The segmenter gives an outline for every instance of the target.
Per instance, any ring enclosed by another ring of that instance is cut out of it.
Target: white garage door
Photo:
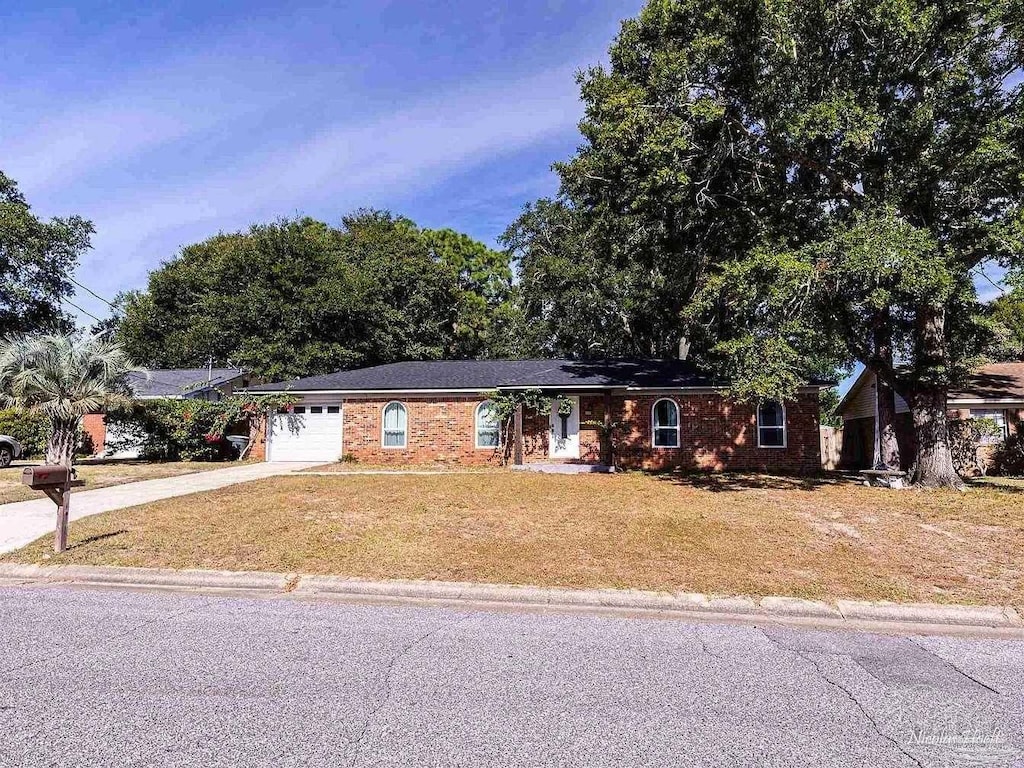
[[[292,413],[275,415],[271,420],[267,456],[267,461],[315,461],[332,462],[339,459],[342,445],[342,418],[340,405],[318,404],[300,404],[295,406]]]

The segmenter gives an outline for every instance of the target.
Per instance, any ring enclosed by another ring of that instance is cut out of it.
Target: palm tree
[[[132,397],[126,381],[128,373],[142,370],[134,365],[119,345],[101,336],[73,334],[35,334],[8,338],[0,341],[0,403],[41,413],[49,418],[51,429],[46,451],[46,463],[71,467],[82,417],[107,406],[127,404]]]

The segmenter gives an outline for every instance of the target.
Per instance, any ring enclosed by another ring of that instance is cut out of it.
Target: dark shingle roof
[[[973,373],[966,384],[958,391],[949,393],[949,399],[980,400],[1024,400],[1024,362],[1014,362],[1012,363],[998,363],[982,366]]]
[[[211,370],[205,367],[186,369],[149,369],[148,374],[134,373],[129,375],[129,385],[136,397],[181,397],[221,385],[241,375],[242,371],[229,368],[215,368]]]
[[[540,388],[604,387],[613,388],[685,388],[723,386],[723,382],[698,369],[692,362],[677,360],[619,360],[597,361],[545,360],[473,360],[469,361],[434,361],[404,362],[333,373],[250,388],[250,392],[289,391],[299,392],[322,391],[339,391],[480,390],[535,387]]]

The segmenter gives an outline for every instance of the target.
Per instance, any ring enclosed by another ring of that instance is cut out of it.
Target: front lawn
[[[307,472],[349,474],[360,474],[370,472],[406,473],[410,472],[427,473],[437,473],[442,472],[451,474],[509,472],[509,468],[498,465],[462,466],[442,463],[438,462],[414,464],[377,464],[357,462],[334,462],[327,464],[319,465],[303,471]]]
[[[570,476],[499,473],[440,476],[392,475],[278,477],[89,518],[71,524],[71,550],[49,558],[50,536],[2,559],[19,561],[183,568],[243,569],[334,574],[371,578],[408,578],[587,587],[622,587],[763,595],[1024,604],[1024,495],[1011,489],[977,488],[966,493],[875,490],[842,480],[804,481],[756,476],[658,477],[639,474]]]
[[[144,480],[168,477],[220,468],[221,464],[206,462],[155,462],[134,461],[103,464],[86,464],[77,466],[78,477],[86,482],[81,491]],[[0,470],[0,504],[46,497],[41,492],[31,490],[21,483],[22,469],[29,464],[22,463]]]

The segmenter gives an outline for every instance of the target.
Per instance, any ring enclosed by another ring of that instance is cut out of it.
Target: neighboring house
[[[820,471],[819,422],[819,392],[826,381],[802,388],[794,402],[753,405],[726,400],[722,383],[685,361],[631,361],[579,362],[564,360],[406,362],[336,373],[250,388],[250,393],[290,391],[300,398],[291,413],[279,413],[270,420],[269,434],[256,440],[254,455],[277,461],[334,461],[343,456],[371,464],[442,462],[476,465],[499,462],[499,429],[486,398],[489,392],[536,389],[551,397],[562,396],[572,404],[571,413],[534,414],[527,410],[517,422],[514,457],[524,462],[600,463],[599,425],[609,421],[625,425],[616,436],[616,464],[632,468],[730,469],[810,473]]]
[[[147,374],[135,373],[129,375],[129,385],[136,399],[142,400],[166,398],[178,399],[190,398],[218,402],[222,397],[249,386],[251,377],[248,372],[230,368],[206,368],[182,369],[150,369]],[[104,453],[107,443],[119,439],[116,434],[109,434],[104,412],[87,414],[83,421],[83,430],[88,436],[95,454]],[[116,457],[127,457],[138,452],[128,449],[118,453]]]
[[[1024,429],[1024,362],[990,364],[977,369],[965,386],[948,394],[947,405],[950,418],[971,419],[987,418],[997,422],[1001,435],[985,437],[983,442],[994,445],[1010,434]],[[875,454],[876,387],[874,374],[864,370],[836,409],[843,419],[842,457],[841,466],[846,469],[863,469],[873,466]],[[897,394],[895,428],[904,469],[909,465],[915,452],[914,432],[908,404]]]

